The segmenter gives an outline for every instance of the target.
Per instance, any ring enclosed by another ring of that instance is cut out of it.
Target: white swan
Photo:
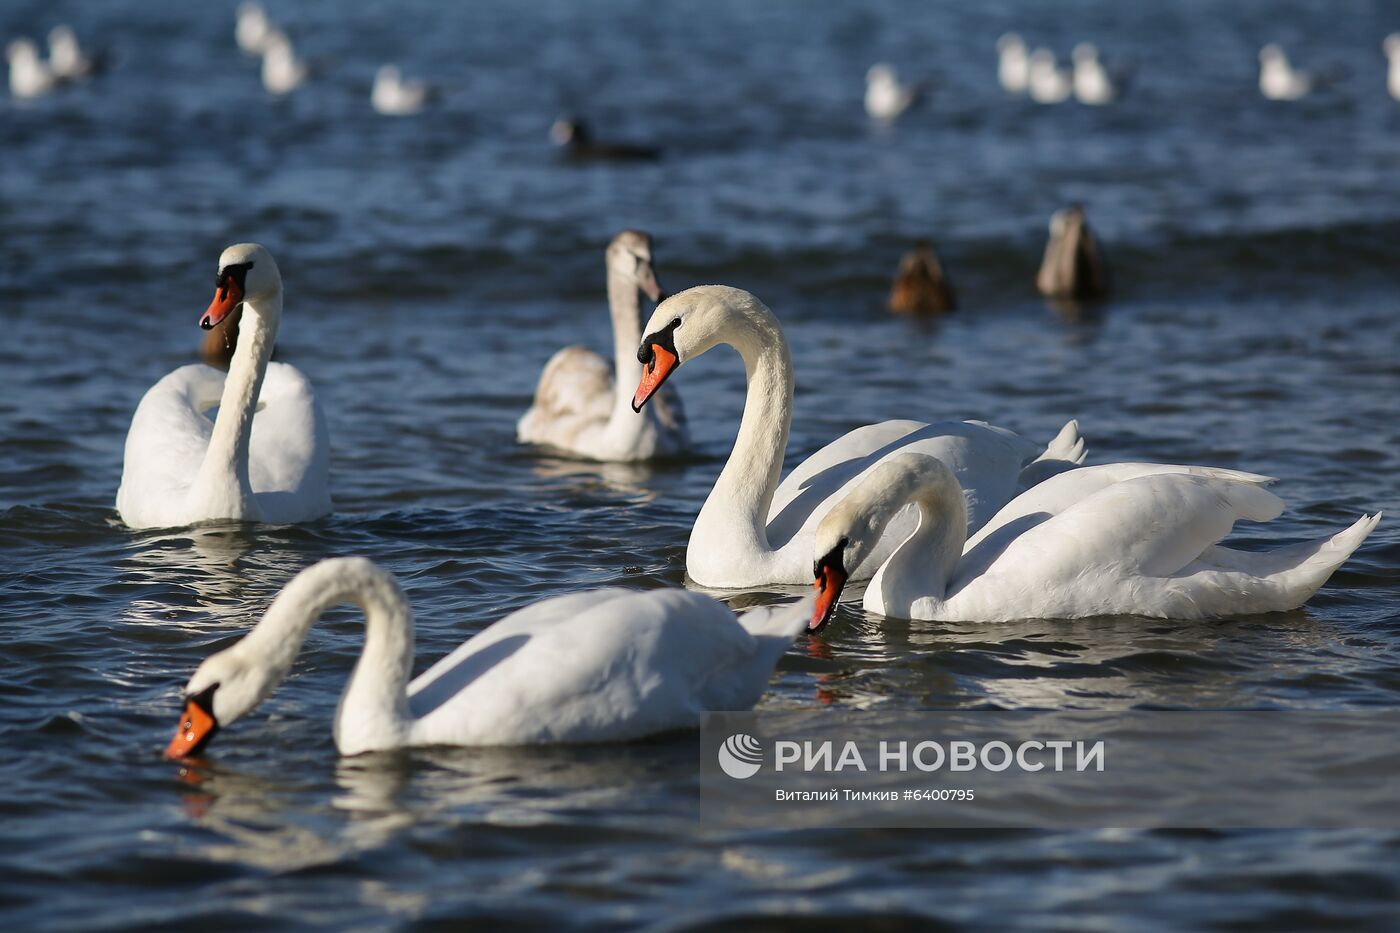
[[[338,706],[334,728],[336,749],[346,755],[411,746],[448,745],[505,745],[621,741],[697,725],[702,711],[750,709],[762,694],[779,659],[806,624],[811,600],[751,610],[737,619],[721,602],[677,588],[642,592],[613,588],[547,599],[509,615],[467,641],[410,682],[414,648],[412,610],[393,577],[365,558],[327,559],[303,571],[282,590],[257,626],[233,646],[207,658],[186,685],[184,713],[166,754],[180,759],[197,753],[216,732],[256,708],[287,675],[311,626],[326,609],[350,601],[365,612],[365,645]]]
[[[309,70],[306,64],[298,58],[290,39],[280,30],[272,29],[264,41],[261,74],[262,83],[268,92],[280,96],[288,94],[300,87],[308,77]]]
[[[10,41],[6,48],[6,55],[9,66],[9,88],[12,96],[26,99],[40,97],[52,91],[57,83],[56,77],[46,62],[42,59],[34,42],[26,37]]]
[[[248,0],[238,5],[235,32],[235,37],[238,47],[245,53],[251,55],[261,55],[266,50],[268,39],[276,30],[262,5],[252,0]]]
[[[813,550],[818,598],[811,625],[817,629],[828,620],[852,566],[859,566],[879,544],[881,532],[905,504],[916,503],[920,522],[869,583],[863,602],[868,611],[901,618],[994,622],[1026,618],[1073,618],[1121,614],[1196,620],[1295,609],[1312,596],[1365,539],[1381,516],[1365,516],[1335,536],[1262,552],[1243,552],[1218,545],[1239,519],[1267,522],[1281,513],[1283,501],[1262,487],[1272,479],[1235,471],[1150,464],[1117,464],[1073,470],[1053,477],[1014,500],[979,535],[967,541],[964,500],[955,475],[937,459],[917,454],[901,454],[882,463],[865,482],[828,514],[815,535]]]
[[[291,365],[269,362],[282,314],[283,297],[280,273],[270,254],[256,243],[228,247],[220,257],[215,298],[200,323],[210,329],[242,304],[238,342],[227,374],[203,364],[184,366],[165,376],[145,394],[133,417],[126,442],[123,473],[115,504],[122,520],[132,528],[173,527],[209,521],[233,520],[287,523],[306,521],[328,514],[331,507],[328,482],[329,443],[325,418],[305,377]],[[217,405],[218,417],[212,423],[204,412]]]
[[[416,114],[423,110],[432,95],[431,88],[421,81],[407,81],[403,79],[399,67],[386,63],[377,70],[371,93],[371,103],[374,110],[382,115],[400,116]]]
[[[1290,101],[1299,99],[1307,95],[1313,89],[1313,79],[1309,73],[1293,69],[1283,49],[1276,44],[1270,43],[1263,47],[1259,54],[1260,67],[1259,78],[1260,93],[1269,100]]]
[[[1054,52],[1046,48],[1038,48],[1031,54],[1028,62],[1027,83],[1029,94],[1032,100],[1044,104],[1055,104],[1067,101],[1073,92],[1072,78],[1065,70],[1058,67]]]
[[[888,421],[855,429],[816,452],[778,483],[792,417],[793,377],[788,344],[773,313],[751,293],[724,286],[700,286],[675,295],[659,305],[647,326],[638,357],[646,364],[633,404],[639,410],[678,366],[723,342],[735,348],[744,361],[748,384],[745,408],[733,450],[694,524],[687,549],[687,571],[692,581],[704,587],[727,588],[806,583],[810,578],[812,535],[824,514],[880,460],[899,450],[920,450],[945,460],[963,482],[974,531],[1014,495],[1022,484],[1083,459],[1084,445],[1072,420],[1040,457],[1065,463],[1034,463],[1039,448],[1012,432],[977,422]],[[857,577],[871,575],[901,539],[897,522],[884,544],[853,570]]]
[[[867,70],[864,106],[869,116],[877,120],[892,121],[898,117],[920,98],[920,90],[916,85],[901,85],[893,66],[885,63],[876,63]]]
[[[1388,61],[1387,88],[1390,95],[1393,99],[1400,101],[1400,32],[1387,35],[1382,47]]]
[[[1116,97],[1116,89],[1112,79],[1099,58],[1097,48],[1091,43],[1084,42],[1076,45],[1072,51],[1073,73],[1072,79],[1074,95],[1080,103],[1093,106],[1101,106],[1112,102]]]
[[[576,457],[609,462],[639,461],[682,452],[689,446],[688,429],[679,397],[668,388],[656,401],[660,403],[639,417],[632,409],[632,392],[643,372],[636,351],[641,338],[640,293],[657,302],[663,297],[653,267],[650,236],[638,231],[622,230],[606,249],[607,284],[614,346],[614,370],[601,355],[579,345],[556,351],[542,371],[532,406],[516,424],[519,442],[543,445]]]
[[[998,55],[998,80],[1004,90],[1013,94],[1026,93],[1028,80],[1028,54],[1026,45],[1020,35],[1014,32],[1001,35],[996,44]]]

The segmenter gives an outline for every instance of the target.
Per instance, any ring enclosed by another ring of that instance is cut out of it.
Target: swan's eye
[[[678,327],[683,322],[679,317],[672,320],[668,326],[672,330]]]

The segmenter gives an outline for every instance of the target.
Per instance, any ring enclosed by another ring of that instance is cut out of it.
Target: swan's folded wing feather
[[[1219,468],[1137,462],[1124,462],[1081,467],[1050,476],[1014,498],[997,512],[967,543],[963,553],[970,556],[984,542],[995,545],[997,541],[989,541],[994,535],[1004,543],[1005,535],[996,535],[999,531],[1014,525],[1014,532],[1017,536],[1027,528],[1058,514],[1094,494],[1113,485],[1144,476],[1163,474],[1183,474],[1263,485],[1274,482],[1273,478],[1256,474]]]
[[[166,524],[162,512],[183,507],[183,494],[195,479],[207,449],[213,425],[204,411],[218,402],[226,374],[203,364],[190,364],[168,373],[145,393],[132,419],[125,445],[122,477],[116,505],[126,523],[140,527]]]
[[[700,696],[704,683],[719,668],[741,662],[755,651],[755,641],[724,606],[699,594],[680,590],[634,591],[611,589],[546,600],[505,618],[429,669],[410,685],[411,707],[428,735],[476,744],[620,740],[693,724],[701,708]]]
[[[249,478],[268,521],[299,520],[329,511],[329,439],[325,416],[316,399],[310,383],[300,371],[288,364],[272,362],[268,364],[253,423],[249,452]],[[277,508],[269,510],[264,499],[267,493],[289,494],[277,500]],[[276,515],[295,506],[310,515]]]
[[[1281,514],[1283,501],[1259,484],[1218,477],[1175,473],[1160,473],[1138,477],[1108,486],[1028,530],[1009,543],[990,568],[988,576],[1011,573],[1023,581],[1040,580],[1055,584],[1104,571],[1119,571],[1147,577],[1169,577],[1181,571],[1228,534],[1237,520],[1269,521]],[[958,583],[966,580],[964,567],[959,566]]]
[[[570,346],[557,351],[546,364],[537,386],[531,412],[538,411],[540,417],[556,419],[571,417],[606,420],[612,408],[614,386],[611,365],[600,354],[581,346]]]

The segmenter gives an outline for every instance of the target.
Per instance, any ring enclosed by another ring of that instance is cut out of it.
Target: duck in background
[[[1073,94],[1080,103],[1093,106],[1105,105],[1112,102],[1117,96],[1117,90],[1111,76],[1100,60],[1096,46],[1091,43],[1085,42],[1076,45],[1072,51],[1073,69]]]
[[[1400,101],[1400,31],[1386,37],[1383,44],[1383,50],[1388,60],[1388,69],[1387,88],[1390,95],[1393,99]]]
[[[7,43],[6,54],[9,65],[9,86],[11,95],[16,98],[31,99],[46,95],[54,89],[58,81],[50,67],[41,57],[35,43],[27,38],[19,38]]]
[[[660,158],[661,150],[655,147],[625,143],[604,143],[595,141],[588,125],[581,119],[570,116],[562,116],[555,121],[550,130],[550,137],[553,143],[562,150],[567,158],[575,160],[654,161]]]
[[[922,94],[922,86],[918,84],[902,85],[893,66],[886,63],[876,63],[869,68],[866,75],[866,89],[864,97],[864,104],[867,114],[874,119],[887,122],[893,121],[917,102]]]
[[[1027,92],[1029,63],[1027,47],[1018,33],[1008,32],[999,38],[996,45],[999,57],[998,66],[998,79],[1003,89],[1009,93],[1019,95]]]
[[[1073,82],[1069,72],[1058,67],[1054,52],[1044,47],[1035,50],[1029,58],[1028,71],[1028,89],[1031,99],[1038,103],[1047,104],[1057,104],[1068,100],[1073,92]]]
[[[371,103],[374,110],[382,115],[400,116],[420,113],[434,95],[434,89],[420,81],[407,81],[403,79],[399,68],[392,64],[385,64],[378,69],[371,93]]]
[[[235,37],[238,47],[246,54],[252,56],[262,56],[267,48],[268,41],[277,30],[260,3],[249,0],[240,4],[237,10]]]
[[[1310,93],[1314,86],[1313,76],[1306,72],[1293,69],[1283,49],[1277,44],[1271,43],[1264,46],[1259,53],[1260,68],[1259,75],[1259,86],[1261,94],[1269,100],[1284,101],[1298,100]]]
[[[1090,229],[1082,205],[1073,205],[1053,213],[1049,226],[1049,237],[1040,268],[1036,277],[1036,286],[1041,295],[1049,298],[1091,300],[1106,297],[1109,285],[1107,262],[1096,238]]]
[[[291,41],[287,35],[279,30],[272,30],[265,41],[261,72],[262,83],[269,93],[279,96],[288,94],[300,87],[306,80],[309,74],[309,67],[297,57]]]
[[[896,313],[926,315],[953,311],[956,306],[954,291],[929,241],[921,240],[903,257],[895,276],[888,303],[890,310]]]

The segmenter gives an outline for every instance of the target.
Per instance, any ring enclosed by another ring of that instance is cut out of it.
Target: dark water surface
[[[272,8],[324,74],[288,101],[270,101],[232,42],[232,4],[9,2],[0,7],[0,35],[41,34],[59,20],[112,45],[118,62],[103,80],[38,102],[0,104],[0,700],[0,903],[10,928],[228,927],[264,923],[374,927],[463,917],[508,926],[682,927],[789,912],[867,930],[873,914],[987,925],[1119,929],[1132,921],[1238,929],[1389,926],[1400,908],[1400,837],[1388,832],[721,832],[697,823],[693,736],[609,748],[427,751],[336,760],[329,722],[362,640],[359,620],[338,610],[313,631],[292,677],[262,711],[220,736],[207,767],[185,771],[162,760],[183,684],[199,660],[245,631],[292,572],[330,554],[367,554],[399,574],[416,607],[420,668],[511,609],[586,586],[678,586],[688,528],[725,456],[742,408],[742,366],[727,350],[703,358],[676,377],[703,452],[686,463],[638,469],[567,464],[514,446],[513,426],[549,353],[570,341],[608,347],[601,248],[622,225],[651,230],[667,288],[716,281],[752,289],[780,314],[793,345],[798,387],[790,464],[849,427],[882,418],[982,417],[1043,439],[1078,416],[1096,462],[1126,458],[1215,464],[1278,475],[1289,509],[1277,523],[1240,529],[1247,546],[1323,535],[1376,508],[1392,514],[1305,610],[1211,625],[1118,618],[991,626],[873,621],[849,605],[820,639],[800,639],[763,702],[767,707],[1393,707],[1400,703],[1400,507],[1399,106],[1384,95],[1380,38],[1400,25],[1400,10],[1377,3],[967,4],[650,3],[277,3]],[[138,534],[122,529],[112,508],[127,423],[145,388],[193,356],[219,250],[236,240],[260,240],[279,258],[288,297],[278,354],[312,379],[331,420],[335,515],[305,527],[221,527]],[[1085,37],[1138,70],[1130,96],[1113,108],[1041,107],[1001,96],[991,45],[1009,27],[1061,52]],[[1049,211],[1082,199],[1114,262],[1119,293],[1099,314],[1067,321],[1029,292]],[[889,319],[879,308],[901,249],[925,234],[936,238],[965,308],[939,327]],[[557,161],[544,134],[562,108],[586,112],[601,134],[666,145],[660,164],[572,166]],[[1253,89],[1256,50],[1280,40],[1301,65],[1347,66],[1338,88],[1292,106],[1266,104]],[[859,105],[864,68],[880,58],[936,83],[929,105],[889,130],[869,126]],[[379,119],[367,106],[369,77],[385,59],[448,85],[443,106],[414,120]]]

